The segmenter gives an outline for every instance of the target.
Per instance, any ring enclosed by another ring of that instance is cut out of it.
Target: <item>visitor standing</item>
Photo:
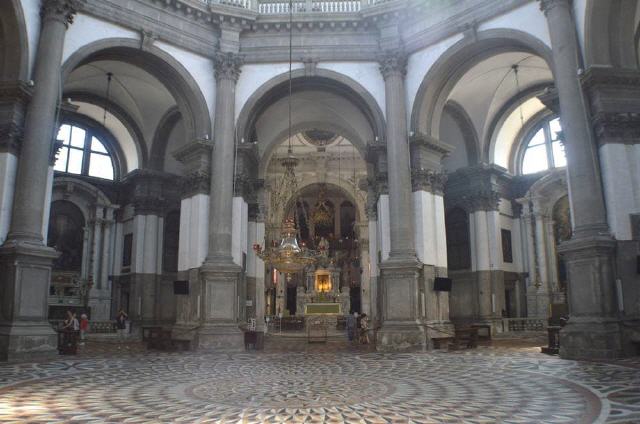
[[[88,317],[84,312],[82,315],[81,313],[80,324],[80,338],[82,343],[84,343],[85,337],[87,332],[89,328],[89,322]]]
[[[360,343],[365,344],[369,344],[369,340],[368,331],[369,324],[367,315],[364,312],[361,316],[360,321]]]
[[[126,330],[126,322],[128,318],[128,316],[124,311],[123,309],[120,309],[116,318],[116,326],[120,341],[124,341]]]

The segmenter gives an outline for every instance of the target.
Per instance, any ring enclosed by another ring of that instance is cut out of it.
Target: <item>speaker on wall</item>
[[[177,295],[188,295],[189,293],[189,281],[187,280],[178,280],[174,281],[174,294]]]
[[[450,292],[451,290],[452,284],[452,280],[449,278],[440,277],[436,277],[434,280],[434,291],[443,291]]]

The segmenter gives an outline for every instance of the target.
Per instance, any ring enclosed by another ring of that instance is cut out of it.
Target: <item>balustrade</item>
[[[356,13],[365,8],[385,3],[389,3],[398,0],[296,0],[292,2],[293,13]],[[246,9],[255,10],[261,14],[269,15],[286,14],[290,13],[290,4],[289,0],[199,0],[208,5],[216,4]]]
[[[503,321],[503,328],[505,332],[514,332],[537,331],[545,331],[547,327],[547,319],[539,318],[504,318]]]

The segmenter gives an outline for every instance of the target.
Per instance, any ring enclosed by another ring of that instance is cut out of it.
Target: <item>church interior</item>
[[[0,5],[0,422],[129,422],[536,423],[640,423],[640,0],[1,0]]]

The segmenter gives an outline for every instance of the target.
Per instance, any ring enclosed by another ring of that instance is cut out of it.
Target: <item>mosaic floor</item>
[[[593,422],[640,423],[640,370],[633,359],[624,365],[567,361],[539,354],[535,349],[520,346],[495,346],[454,353],[440,352],[401,354],[381,354],[346,345],[299,349],[292,345],[288,353],[277,344],[260,353],[232,354],[195,353],[147,353],[137,343],[121,347],[96,345],[77,357],[62,357],[45,363],[0,364],[0,422],[94,423],[115,422],[142,423],[192,422],[207,423],[492,423],[589,423]]]

